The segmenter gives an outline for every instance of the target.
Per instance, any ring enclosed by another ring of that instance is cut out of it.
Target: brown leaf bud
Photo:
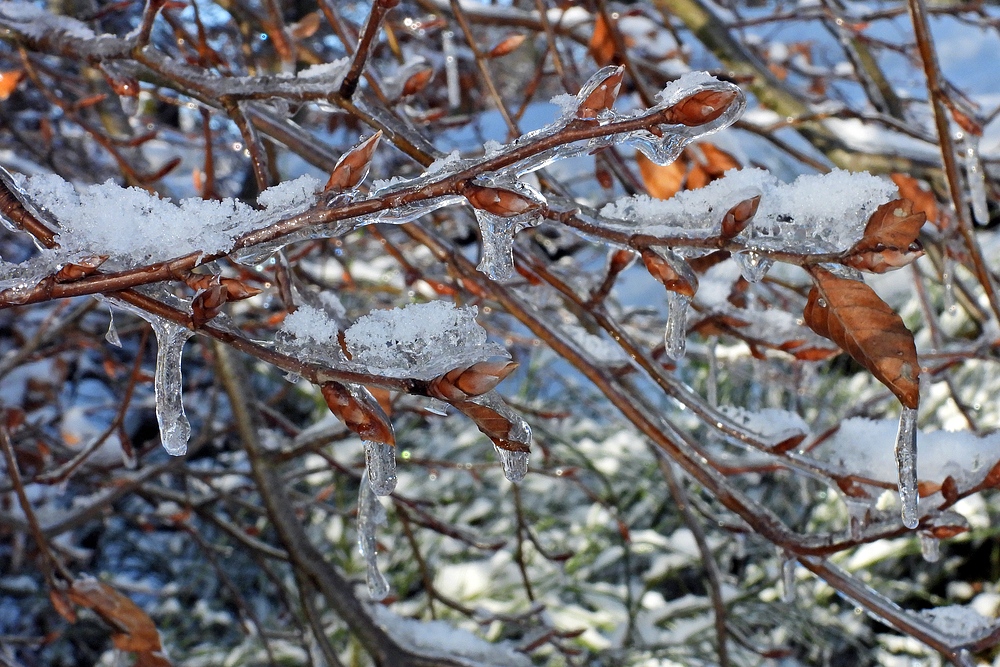
[[[75,263],[65,264],[55,275],[55,281],[61,283],[72,282],[93,274],[97,272],[98,268],[108,259],[108,255],[100,255],[80,259]]]
[[[434,75],[434,68],[424,68],[411,75],[405,82],[401,93],[401,97],[405,97],[413,95],[424,89]]]
[[[624,74],[624,67],[620,66],[616,68],[606,68],[612,71],[602,80],[596,81],[592,80],[584,90],[588,87],[592,88],[591,92],[580,103],[576,112],[576,117],[585,120],[596,119],[600,112],[610,109],[613,105],[619,93]]]
[[[516,362],[505,360],[500,361],[482,361],[467,367],[456,368],[431,381],[428,386],[428,395],[448,401],[463,401],[471,397],[483,394],[495,388],[499,383],[513,372],[519,366]]]
[[[721,116],[725,111],[738,97],[738,92],[731,90],[705,90],[693,94],[675,104],[664,111],[665,124],[678,124],[688,126],[697,126],[712,122]]]
[[[335,166],[327,183],[324,188],[324,192],[349,190],[355,187],[367,176],[374,153],[382,134],[381,129],[373,135],[360,143],[342,156]]]
[[[516,50],[524,41],[526,36],[522,34],[514,34],[505,38],[492,48],[488,54],[490,58],[496,58],[504,56]]]
[[[538,203],[511,190],[469,184],[463,189],[462,193],[468,200],[473,207],[503,217],[513,217],[541,208]]]
[[[756,214],[762,196],[758,195],[751,198],[741,201],[730,209],[723,218],[721,228],[720,237],[725,240],[732,239],[743,231]]]
[[[394,433],[388,416],[367,389],[360,387],[350,388],[337,382],[328,382],[321,385],[321,392],[331,412],[345,423],[348,428],[366,440],[373,442],[395,445]]]
[[[650,248],[644,248],[641,253],[642,259],[649,273],[666,287],[670,291],[689,297],[694,297],[698,284],[697,278],[688,264],[678,257],[667,257]]]

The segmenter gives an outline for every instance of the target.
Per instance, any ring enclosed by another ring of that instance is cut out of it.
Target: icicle
[[[508,450],[494,445],[498,455],[505,477],[510,481],[514,483],[520,482],[526,475],[528,470],[529,452]]]
[[[964,160],[973,214],[976,222],[981,225],[986,225],[989,221],[985,180],[985,174],[979,156],[978,148],[979,138],[967,132],[961,132],[960,136],[961,144],[961,152]]]
[[[137,95],[121,95],[119,98],[122,110],[127,116],[132,117],[137,116],[139,109],[139,99]]]
[[[692,298],[669,290],[667,294],[668,314],[665,332],[665,346],[666,354],[673,359],[678,360],[684,356],[686,345],[686,338],[687,332],[686,328],[688,308]]]
[[[940,558],[940,540],[928,532],[921,532],[919,536],[921,551],[924,560],[930,563],[936,563]]]
[[[366,576],[370,597],[377,601],[384,599],[389,594],[389,584],[378,567],[376,531],[379,525],[386,525],[385,509],[377,497],[373,492],[369,483],[365,483],[363,478],[360,487],[358,505],[358,544],[359,550],[366,562],[367,569]],[[370,478],[370,472],[366,470],[365,477]]]
[[[795,600],[796,595],[795,584],[795,573],[797,560],[785,554],[785,559],[782,564],[782,601],[787,604],[792,604]]]
[[[482,234],[482,248],[481,259],[477,268],[492,279],[498,281],[507,281],[513,274],[513,256],[512,247],[515,230],[514,218],[501,216],[479,209],[475,209],[475,214]]]
[[[919,525],[918,508],[916,427],[917,415],[917,410],[903,406],[900,418],[895,450],[898,472],[898,487],[900,500],[902,507],[901,515],[903,524],[908,528],[914,529]]]
[[[449,107],[453,110],[461,105],[461,96],[457,58],[454,43],[454,33],[448,29],[442,32],[442,51],[445,57],[445,69]]]
[[[184,410],[182,395],[181,361],[184,344],[193,333],[187,328],[160,318],[154,318],[151,322],[158,344],[154,388],[156,403],[156,414],[163,447],[170,455],[177,456],[185,454],[191,429]]]
[[[966,648],[962,648],[958,654],[958,658],[960,667],[975,667],[978,663],[970,650]]]
[[[380,443],[365,441],[366,465],[369,483],[373,492],[377,495],[384,496],[391,494],[395,488],[397,483],[396,470],[395,447],[385,443]]]
[[[733,257],[740,269],[743,278],[749,282],[753,283],[760,282],[774,263],[772,259],[752,250],[736,253]]]
[[[105,336],[106,341],[110,344],[115,346],[121,348],[122,344],[114,321],[114,311],[109,306],[109,326]]]
[[[687,144],[691,141],[691,137],[670,133],[664,133],[662,137],[658,137],[645,130],[640,130],[627,136],[622,143],[635,148],[657,165],[664,166],[671,164],[676,160]]]
[[[863,530],[866,525],[868,516],[868,511],[870,506],[868,501],[861,501],[848,497],[844,500],[848,511],[848,528],[851,539],[856,541],[861,539]]]
[[[955,262],[947,253],[947,248],[945,248],[943,263],[942,281],[944,289],[944,306],[947,313],[955,313],[957,310],[957,303],[955,295],[954,275],[955,267]]]

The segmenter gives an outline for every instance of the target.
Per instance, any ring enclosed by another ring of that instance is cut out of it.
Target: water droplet
[[[109,326],[105,336],[106,341],[112,345],[121,348],[122,346],[121,340],[114,321],[114,314],[113,310],[109,308],[109,314],[110,318],[109,322]]]
[[[921,532],[919,535],[921,553],[925,561],[932,563],[937,562],[940,558],[940,540],[928,532]]]
[[[772,259],[752,250],[736,253],[733,257],[740,269],[743,278],[749,282],[756,283],[763,279],[773,264]]]
[[[506,450],[494,444],[505,476],[510,481],[517,484],[525,477],[528,470],[529,452]]]

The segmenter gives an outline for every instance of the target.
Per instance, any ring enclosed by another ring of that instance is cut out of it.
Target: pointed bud
[[[331,412],[345,423],[349,429],[368,441],[395,445],[394,434],[390,420],[381,407],[368,390],[363,387],[350,387],[334,382],[328,382],[321,385],[321,392]]]
[[[698,284],[697,276],[686,262],[672,253],[668,254],[662,254],[650,248],[644,248],[641,254],[644,263],[649,273],[666,287],[670,291],[693,298],[697,290]]]
[[[611,109],[620,91],[624,73],[624,66],[613,67],[609,66],[599,70],[581,90],[578,95],[581,99],[576,112],[576,117],[583,120],[596,119],[601,112]]]
[[[738,92],[731,90],[703,90],[689,96],[678,102],[664,111],[665,123],[689,126],[697,126],[712,122],[721,116],[726,110],[739,96]]]
[[[616,275],[628,268],[636,259],[636,253],[628,249],[621,248],[612,252],[609,258],[609,273]]]
[[[97,272],[98,268],[108,259],[108,255],[98,255],[80,259],[75,263],[65,264],[56,274],[55,281],[61,283],[72,282],[93,274]]]
[[[375,150],[382,135],[381,129],[373,135],[360,143],[342,156],[336,165],[325,187],[324,192],[349,190],[354,188],[367,176]]]
[[[434,68],[425,68],[416,72],[407,79],[403,86],[401,97],[405,97],[413,95],[424,89],[434,75]]]
[[[237,301],[249,298],[260,294],[262,290],[247,285],[240,280],[228,278],[221,278],[221,284],[227,288],[228,296],[228,301]]]
[[[512,190],[468,184],[464,188],[462,193],[468,200],[473,207],[501,217],[514,217],[541,208],[539,203]]]
[[[504,39],[491,49],[488,55],[491,58],[496,58],[504,56],[516,50],[524,41],[526,37],[522,34],[513,34]]]
[[[725,215],[722,222],[720,236],[723,240],[728,240],[733,238],[743,231],[756,214],[761,198],[760,194],[751,198],[741,201],[730,209]]]
[[[499,383],[513,372],[519,366],[516,362],[505,360],[501,361],[487,361],[479,362],[468,367],[457,368],[431,381],[428,386],[428,394],[433,397],[448,401],[463,401],[473,396],[481,395],[495,388]]]

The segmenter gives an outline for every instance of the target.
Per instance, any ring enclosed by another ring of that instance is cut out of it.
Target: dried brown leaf
[[[381,129],[374,134],[360,143],[342,156],[338,161],[324,189],[325,192],[350,190],[358,185],[368,174],[373,156],[382,134]]]
[[[927,221],[940,226],[940,218],[938,204],[933,192],[922,187],[917,179],[903,173],[894,173],[889,176],[897,187],[902,198],[910,200],[913,204],[914,210],[925,213]]]
[[[641,153],[637,151],[636,160],[640,175],[650,196],[659,199],[669,199],[679,192],[684,184],[687,173],[687,163],[682,156],[673,162],[664,166],[658,165]]]
[[[16,70],[0,71],[0,101],[6,100],[14,91],[24,76],[23,70]]]
[[[917,237],[926,217],[922,211],[913,211],[913,203],[905,198],[883,204],[873,213],[868,222],[863,237],[850,250],[843,263],[861,270],[877,273],[881,273],[907,265],[923,254],[923,249]]]
[[[317,31],[321,24],[320,12],[314,11],[306,15],[301,19],[290,26],[290,31],[293,38],[298,41],[312,37]]]
[[[592,35],[588,47],[596,63],[600,66],[605,66],[613,63],[616,55],[616,48],[612,34],[608,25],[601,14],[597,14]]]
[[[919,364],[912,333],[906,328],[901,318],[863,282],[841,278],[824,269],[817,268],[812,271],[815,284],[809,295],[804,314],[806,324],[818,334],[835,342],[893,392],[905,407],[917,409],[919,401]]]
[[[111,636],[113,644],[117,649],[136,653],[138,659],[136,664],[145,667],[168,667],[171,663],[163,656],[159,634],[153,622],[147,614],[129,598],[105,583],[92,579],[81,579],[73,582],[67,593],[68,598],[76,604],[91,609],[114,629]]]

